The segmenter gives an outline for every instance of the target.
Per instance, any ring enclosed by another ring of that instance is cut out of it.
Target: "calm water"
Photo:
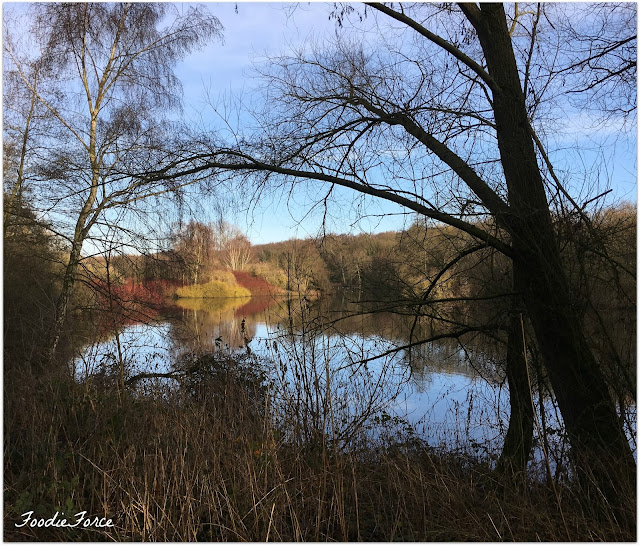
[[[406,345],[410,326],[399,317],[383,313],[359,314],[356,307],[339,300],[313,303],[254,298],[250,300],[178,300],[183,305],[152,324],[134,324],[122,327],[119,334],[120,348],[128,377],[143,372],[170,373],[183,355],[211,353],[241,356],[264,369],[272,391],[277,418],[303,420],[308,429],[323,430],[341,445],[352,445],[364,439],[402,440],[414,435],[433,445],[481,456],[497,457],[508,425],[509,403],[499,351],[488,347],[481,349],[468,343],[464,348],[454,341],[444,341],[417,349],[393,351],[397,347]],[[85,347],[73,362],[76,376],[81,379],[116,368],[118,350],[115,337]],[[562,436],[551,432],[549,439],[553,447],[552,464],[564,456]],[[560,419],[550,402],[546,401],[547,427],[558,431]],[[162,379],[158,381],[169,387],[173,380]]]

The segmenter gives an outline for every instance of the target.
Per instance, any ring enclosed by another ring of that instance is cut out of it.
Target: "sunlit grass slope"
[[[195,284],[177,288],[175,294],[177,298],[227,298],[250,297],[251,293],[249,289],[240,285],[234,276],[230,271],[215,271],[210,274],[210,278],[208,282],[200,284]]]
[[[251,295],[250,291],[243,287],[238,285],[232,285],[213,280],[205,284],[191,285],[178,288],[175,292],[179,298],[215,298],[238,297],[247,297]]]

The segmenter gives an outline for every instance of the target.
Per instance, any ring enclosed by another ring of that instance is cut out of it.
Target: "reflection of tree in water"
[[[235,310],[249,298],[235,299],[189,300],[180,300],[179,303],[182,308],[180,315],[173,321],[170,335],[173,339],[174,345],[184,352],[201,353],[214,352],[219,349],[226,348],[234,349],[244,347],[244,340],[241,331],[241,325],[242,317],[236,317]],[[250,340],[256,332],[251,330],[251,326],[245,323],[245,336]]]
[[[279,322],[283,327],[308,331],[313,330],[319,335],[352,336],[356,335],[374,340],[380,338],[396,347],[404,347],[411,342],[444,333],[447,326],[431,321],[419,321],[414,328],[415,317],[408,309],[404,313],[387,311],[379,302],[358,302],[341,292],[305,305],[290,305],[290,316],[286,314],[286,308],[279,311],[284,313]],[[457,339],[445,338],[412,347],[410,351],[405,349],[397,352],[398,357],[405,359],[418,383],[431,373],[455,373],[500,382],[504,380],[505,345],[496,334],[491,338],[472,332]]]
[[[173,321],[169,334],[178,353],[190,352],[201,354],[212,352],[222,349],[229,350],[234,350],[243,348],[255,337],[257,324],[265,321],[265,311],[275,302],[271,298],[211,298],[209,299],[182,299],[178,300],[180,310]]]
[[[463,374],[470,377],[478,377],[491,382],[504,382],[504,346],[502,350],[496,343],[490,343],[485,339],[477,337],[470,339],[444,339],[412,348],[409,364],[415,377],[419,380],[433,372],[453,374]]]

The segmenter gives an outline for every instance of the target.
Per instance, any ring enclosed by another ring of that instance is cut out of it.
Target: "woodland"
[[[636,222],[637,204],[619,196],[607,168],[615,147],[636,150],[636,4],[352,3],[323,5],[335,31],[330,37],[272,55],[254,66],[260,83],[250,101],[238,96],[212,108],[217,125],[206,128],[183,117],[182,85],[174,69],[189,55],[224,39],[225,31],[213,5],[146,3],[38,3],[3,13],[3,201],[4,541],[93,541],[328,541],[636,541]],[[356,416],[341,388],[343,373],[357,379],[372,361],[398,357],[412,373],[428,373],[428,364],[413,357],[446,342],[471,363],[480,346],[496,357],[476,373],[508,392],[508,416],[503,435],[490,439],[495,457],[428,443],[406,422],[365,404]],[[405,224],[397,230],[334,232],[324,220],[314,236],[257,244],[227,217],[232,208],[250,212],[276,194],[292,201],[303,193],[310,209],[337,216],[374,217],[374,202],[401,208]],[[125,329],[154,324],[188,316],[190,338],[170,337],[181,356],[164,372],[124,358]],[[403,331],[375,354],[343,357],[333,368],[317,340],[381,335],[383,326]],[[232,325],[242,350],[222,350],[223,336],[198,344],[208,318],[224,308],[240,307]],[[270,343],[272,360],[256,354],[258,338],[245,319],[274,306],[284,310]],[[18,525],[30,511],[38,519],[83,512],[115,522],[110,527]],[[110,339],[118,349],[99,373],[77,376],[78,355]],[[335,316],[328,299],[338,297],[348,311]],[[549,434],[563,444],[551,465]],[[580,137],[561,139],[564,130],[577,123]],[[392,436],[368,434],[381,426],[395,428]]]

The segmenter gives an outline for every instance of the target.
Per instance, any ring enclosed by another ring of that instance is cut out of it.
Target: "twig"
[[[275,501],[272,506],[267,534],[265,539],[265,543],[269,541],[270,530],[272,525],[273,515],[276,504]]]
[[[131,377],[124,384],[128,386],[138,381],[143,379],[154,378],[176,378],[180,377],[185,374],[180,372],[176,372],[162,373],[159,372],[155,373],[148,373],[144,372]]]
[[[541,441],[541,445],[547,469],[548,474],[562,520],[569,541],[571,541],[571,536],[569,532],[562,508],[560,500],[555,484],[551,470],[548,454],[544,444],[543,437],[541,434],[541,429],[536,412],[534,411],[533,413],[538,436]],[[525,367],[526,371],[530,397],[532,407],[534,407],[531,382],[529,373],[526,346],[526,342],[523,319],[522,313],[519,314],[520,319],[523,343],[523,351],[525,362]]]

